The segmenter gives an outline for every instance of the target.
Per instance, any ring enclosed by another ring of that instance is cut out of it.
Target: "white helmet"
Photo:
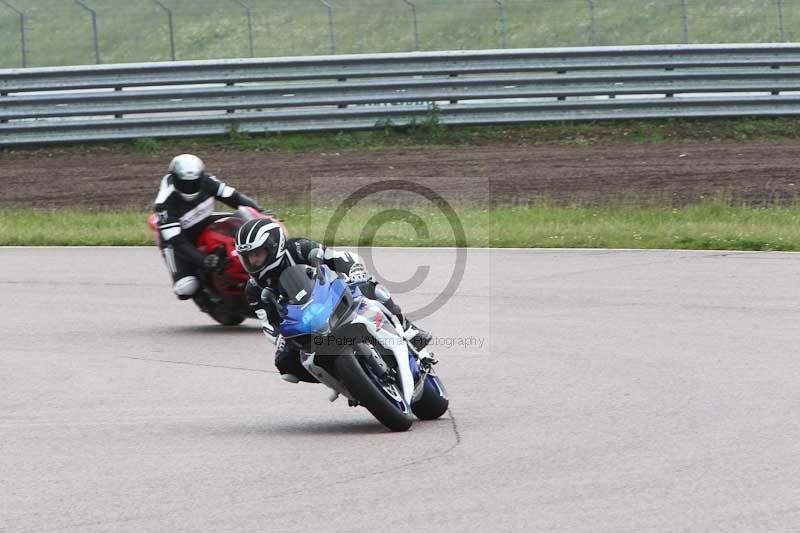
[[[175,157],[171,162],[169,167],[169,171],[172,176],[174,186],[181,196],[187,201],[192,201],[197,198],[200,193],[200,178],[205,174],[205,166],[202,160],[196,156],[191,154],[182,154]]]

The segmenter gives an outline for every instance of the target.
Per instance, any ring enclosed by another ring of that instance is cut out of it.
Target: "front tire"
[[[366,373],[353,353],[348,353],[336,356],[334,365],[337,375],[347,388],[354,396],[375,418],[392,431],[406,431],[411,427],[413,420],[409,414],[404,413],[388,399]]]

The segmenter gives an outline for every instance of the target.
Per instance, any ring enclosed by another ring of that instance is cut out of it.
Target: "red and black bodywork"
[[[255,318],[248,305],[245,294],[245,286],[250,276],[244,269],[235,250],[235,240],[238,230],[246,221],[256,218],[265,218],[283,225],[275,216],[262,213],[250,207],[240,207],[235,213],[215,213],[215,220],[206,226],[197,237],[195,244],[198,250],[206,254],[217,254],[226,261],[222,272],[208,273],[199,272],[197,276],[202,285],[193,299],[199,308],[223,325],[238,325],[246,318]],[[156,243],[160,245],[160,234],[157,215],[153,213],[148,220],[148,224],[152,231]]]

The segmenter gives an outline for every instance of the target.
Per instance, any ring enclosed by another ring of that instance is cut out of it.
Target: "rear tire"
[[[195,303],[201,311],[207,314],[217,322],[222,325],[227,326],[235,326],[240,324],[244,321],[246,317],[236,311],[231,309],[223,303],[211,303],[206,295],[195,295],[194,300]]]
[[[411,405],[412,412],[421,420],[432,420],[441,417],[447,410],[449,406],[449,401],[443,386],[437,377],[429,375],[425,380],[423,392],[419,399]],[[432,383],[432,380],[437,380],[437,384]],[[441,392],[438,390],[441,386]]]
[[[353,353],[349,353],[336,356],[334,366],[338,377],[358,401],[362,405],[379,421],[391,431],[407,431],[411,426],[414,420],[410,415],[404,413],[388,399],[384,395],[366,373]]]
[[[216,309],[212,309],[208,314],[221,325],[226,326],[236,326],[240,324],[245,320],[245,316],[232,312]]]

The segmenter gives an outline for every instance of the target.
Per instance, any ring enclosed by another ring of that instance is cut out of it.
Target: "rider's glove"
[[[213,254],[209,254],[204,257],[203,262],[203,269],[209,272],[220,272],[224,269],[225,263],[223,259],[219,255]]]
[[[269,288],[263,288],[261,295],[261,299],[264,309],[267,314],[267,322],[276,330],[282,319],[280,312],[280,307],[278,303],[278,297],[276,292]]]
[[[276,303],[278,295],[276,291],[272,289],[267,287],[268,288],[263,288],[261,292],[260,297],[262,303],[272,305]]]

